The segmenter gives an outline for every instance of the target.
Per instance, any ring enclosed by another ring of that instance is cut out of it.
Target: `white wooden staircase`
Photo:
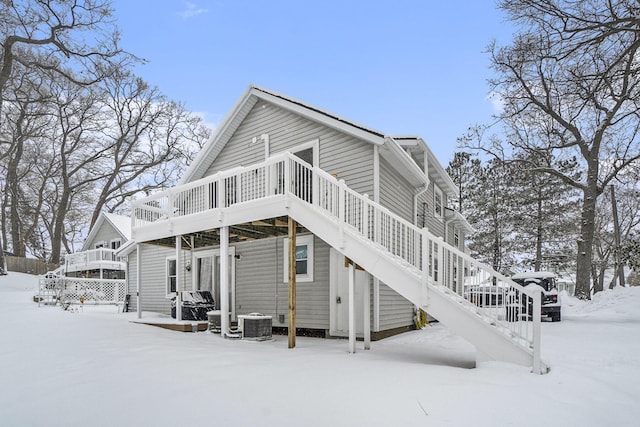
[[[476,347],[478,361],[496,360],[531,366],[534,373],[546,373],[547,367],[540,361],[540,336],[539,293],[524,288],[434,236],[425,229],[419,229],[368,198],[349,189],[345,184],[318,168],[313,167],[291,154],[284,153],[259,164],[223,172],[135,201],[132,208],[132,233],[135,240],[140,242],[280,216],[290,216],[314,234],[352,260],[415,305],[423,309]],[[520,307],[524,298],[533,298],[532,322],[507,318],[507,306],[510,301]]]

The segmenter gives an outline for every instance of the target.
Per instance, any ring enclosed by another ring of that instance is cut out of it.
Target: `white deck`
[[[133,203],[132,214],[132,234],[137,243],[281,216],[289,216],[410,301],[430,314],[475,345],[478,360],[500,360],[531,366],[537,374],[547,370],[540,360],[540,316],[533,313],[533,321],[508,322],[505,316],[505,305],[509,295],[537,299],[540,295],[524,288],[423,229],[419,229],[368,198],[349,189],[343,181],[339,181],[321,169],[312,167],[287,152],[256,165],[222,172],[151,196]],[[472,286],[488,283],[495,285],[500,294],[500,304],[475,304],[464,298],[465,290]],[[540,305],[533,303],[534,311]]]

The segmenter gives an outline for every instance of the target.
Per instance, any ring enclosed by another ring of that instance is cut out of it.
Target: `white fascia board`
[[[475,230],[471,224],[467,220],[460,212],[446,208],[445,211],[445,219],[451,222],[455,225],[462,229],[469,234],[475,233]]]
[[[400,173],[415,187],[419,187],[429,185],[429,178],[420,168],[407,152],[406,153],[392,137],[386,136],[384,142],[384,146],[393,157],[389,160],[399,173]]]
[[[215,152],[215,148],[233,121],[233,119],[239,112],[255,90],[253,86],[249,86],[216,128],[211,136],[179,181],[179,184],[184,184],[192,181],[201,178],[208,167],[215,158],[210,158]],[[202,167],[206,170],[201,170]]]
[[[83,247],[82,245],[81,251],[92,249],[93,248],[88,247],[90,241],[91,243],[95,237],[96,233],[97,235],[97,230],[101,227],[103,222],[104,222],[105,217],[104,212],[103,213],[102,211],[93,227],[91,228],[87,237],[84,242]]]
[[[438,176],[437,182],[443,192],[449,196],[458,197],[458,189],[457,187],[442,165],[439,162],[427,144],[423,141],[422,141],[428,156],[430,171],[433,165],[433,171]]]
[[[121,257],[126,256],[128,255],[136,249],[137,243],[135,240],[130,240],[116,250],[115,255]]]

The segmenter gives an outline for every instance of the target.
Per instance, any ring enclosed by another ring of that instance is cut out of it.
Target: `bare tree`
[[[521,29],[511,45],[502,48],[493,43],[489,48],[493,68],[498,76],[490,81],[491,88],[502,100],[505,105],[500,117],[510,130],[507,142],[519,151],[546,154],[543,158],[567,161],[576,156],[584,172],[579,178],[567,175],[550,164],[523,164],[534,170],[555,176],[582,192],[582,208],[577,253],[576,295],[583,299],[590,299],[590,280],[597,200],[613,179],[630,164],[640,158],[640,62],[637,57],[640,44],[640,8],[635,0],[612,0],[603,2],[560,0],[504,0],[498,4]],[[501,157],[510,153],[496,153],[493,147],[481,147]]]
[[[115,69],[126,68],[134,58],[118,47],[119,33],[112,19],[111,0],[1,0],[0,5],[0,85],[0,142],[12,144],[3,125],[3,106],[7,100],[7,91],[10,83],[20,80],[23,73],[32,70],[45,71],[77,84],[86,85],[99,81]],[[4,228],[0,243],[1,248],[6,248],[6,236]],[[4,252],[0,249],[0,265],[4,265]],[[7,151],[15,153],[20,147],[12,147]],[[16,221],[15,217],[11,216],[12,221]]]
[[[156,87],[150,87],[141,79],[128,73],[117,73],[103,82],[104,91],[100,102],[109,125],[104,127],[100,136],[103,146],[108,148],[96,176],[100,189],[94,204],[91,225],[97,220],[102,210],[106,207],[111,211],[115,210],[134,194],[168,187],[175,184],[179,178],[180,172],[202,146],[209,135],[209,131],[203,124],[200,118],[185,110],[182,105],[167,100]]]
[[[132,58],[118,46],[119,33],[112,19],[111,0],[94,0],[90,1],[74,0],[15,0],[13,1],[0,1],[0,61],[0,109],[4,98],[4,90],[8,82],[15,77],[15,63],[21,63],[26,69],[40,69],[52,71],[71,81],[81,84],[88,84],[102,79],[104,71],[122,66]],[[69,70],[81,71],[80,75]]]

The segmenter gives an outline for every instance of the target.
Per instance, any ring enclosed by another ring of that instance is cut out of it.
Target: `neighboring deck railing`
[[[395,214],[388,209],[347,187],[343,180],[338,180],[318,167],[313,167],[290,153],[283,153],[258,164],[221,172],[150,196],[132,203],[132,229],[144,227],[182,217],[231,207],[235,205],[283,194],[306,201],[331,218],[342,233],[354,233],[395,258],[400,265],[412,270],[427,292],[427,284],[457,300],[462,307],[476,314],[484,321],[499,329],[510,339],[533,354],[534,366],[539,362],[540,319],[539,310],[539,293],[523,287],[447,243],[424,228],[420,228]],[[526,318],[533,318],[531,322],[519,321]],[[537,301],[531,305],[529,299]]]
[[[123,264],[124,260],[116,255],[116,250],[107,248],[98,248],[70,254],[65,256],[65,265],[69,267],[80,268],[93,265],[98,265],[110,263],[114,263],[114,265]]]
[[[39,281],[38,302],[48,304],[60,304],[64,306],[71,304],[120,304],[124,302],[126,290],[126,284],[124,279],[107,279],[81,278],[58,276],[51,274],[40,276]]]

